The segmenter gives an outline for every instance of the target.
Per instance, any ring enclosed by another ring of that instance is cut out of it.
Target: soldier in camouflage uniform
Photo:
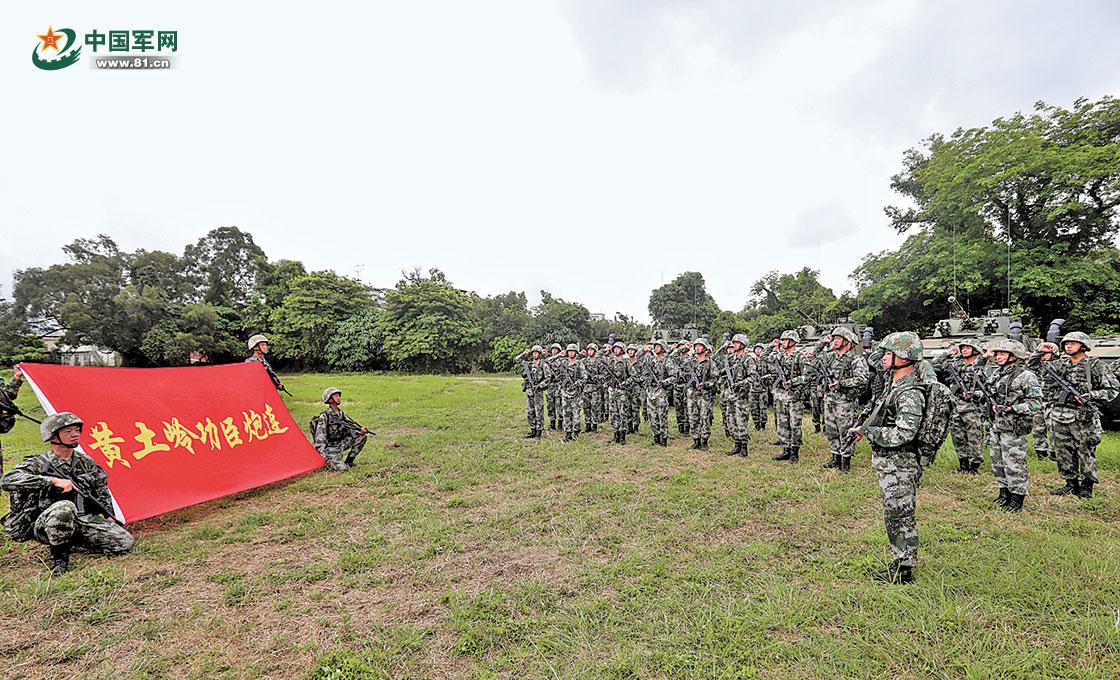
[[[11,540],[21,542],[33,539],[50,547],[51,573],[56,576],[68,571],[70,553],[75,546],[93,553],[120,555],[130,551],[135,543],[131,534],[112,520],[113,503],[107,482],[108,476],[94,460],[77,450],[83,425],[79,417],[67,411],[46,417],[40,427],[41,438],[50,446],[48,451],[25,459],[0,478],[0,488],[9,493],[11,510],[0,522]]]
[[[677,381],[673,388],[674,392],[674,404],[678,429],[681,434],[689,434],[689,420],[687,398],[687,388],[684,368],[687,361],[689,361],[690,345],[688,341],[682,339],[671,353],[668,359],[674,363],[677,371]]]
[[[707,338],[700,338],[693,345],[692,358],[686,366],[688,374],[687,395],[690,421],[689,428],[694,443],[689,449],[705,451],[709,450],[709,440],[713,417],[712,408],[715,393],[719,384],[718,369],[710,358],[712,347]]]
[[[1047,410],[1052,443],[1060,473],[1066,484],[1050,492],[1056,495],[1075,494],[1082,498],[1091,498],[1094,486],[1098,481],[1095,451],[1101,440],[1102,430],[1099,409],[1092,402],[1105,403],[1120,395],[1120,383],[1102,361],[1088,356],[1095,346],[1092,339],[1084,333],[1074,332],[1064,336],[1062,343],[1065,356],[1058,360],[1034,362],[1039,368],[1048,404]]]
[[[547,410],[550,430],[557,430],[557,423],[560,417],[560,408],[561,404],[559,383],[554,380],[549,386],[546,393],[547,401]],[[552,370],[555,376],[558,363],[564,359],[561,345],[558,343],[553,343],[548,350],[550,354],[546,360],[546,362]]]
[[[580,433],[580,409],[584,388],[587,382],[587,369],[578,357],[579,349],[577,344],[571,343],[566,347],[564,360],[558,362],[556,376],[560,386],[561,402],[562,426],[565,433],[563,441],[571,441]]]
[[[878,478],[883,503],[885,527],[893,558],[890,567],[872,575],[877,580],[893,583],[911,583],[918,555],[919,542],[916,521],[916,498],[922,472],[918,459],[918,430],[924,414],[925,398],[915,367],[922,359],[922,344],[918,335],[909,331],[889,334],[881,343],[883,372],[889,375],[889,383],[863,426],[849,429],[855,440],[865,436],[872,447],[872,466]]]
[[[825,376],[823,406],[824,427],[833,459],[823,467],[837,468],[844,473],[849,472],[854,446],[849,437],[849,430],[856,425],[859,398],[871,378],[865,358],[855,352],[859,340],[852,331],[845,327],[837,327],[832,333],[831,352],[824,354],[820,371]]]
[[[324,459],[326,469],[336,472],[343,472],[350,468],[367,441],[368,431],[346,415],[341,408],[342,391],[333,387],[328,387],[322,394],[322,401],[327,407],[311,422],[312,442],[314,447]]]
[[[629,387],[631,383],[631,362],[625,354],[625,345],[621,342],[615,342],[613,346],[614,356],[606,365],[605,376],[609,390],[608,394],[611,423],[614,433],[614,443],[625,444],[625,439],[630,427],[629,409],[630,405]]]
[[[639,360],[644,371],[645,366],[653,360],[654,356],[654,352],[652,343],[646,343],[642,350]],[[648,400],[647,395],[643,392],[641,399],[641,419],[648,423],[650,422],[650,416],[648,408]]]
[[[654,357],[646,364],[647,375],[643,381],[646,387],[646,399],[650,425],[653,435],[653,443],[665,447],[668,443],[668,391],[671,391],[676,383],[677,373],[677,366],[667,358],[665,351],[665,341],[658,339],[653,342]]]
[[[13,377],[6,385],[0,382],[0,434],[5,434],[11,431],[15,424],[16,416],[14,411],[16,407],[14,403],[18,395],[22,382],[23,373],[20,367],[16,366],[13,370]],[[3,467],[3,449],[0,445],[0,472]]]
[[[753,385],[758,384],[758,373],[757,362],[753,353],[748,352],[749,339],[743,334],[736,334],[731,341],[732,357],[728,357],[728,368],[733,380],[729,388],[730,399],[732,404],[731,437],[736,445],[726,454],[747,457],[749,453],[751,408],[750,395]],[[728,408],[725,404],[724,410],[725,416]]]
[[[643,361],[638,352],[638,346],[629,343],[626,348],[628,360],[630,364],[631,379],[627,386],[628,398],[628,433],[634,434],[639,431],[641,423],[641,404],[644,400],[644,389],[641,383],[640,377],[642,370]]]
[[[990,390],[994,395],[994,404],[985,404],[990,424],[989,441],[992,470],[1001,491],[995,501],[998,506],[1010,512],[1019,512],[1028,493],[1027,450],[1026,435],[1030,432],[1033,415],[1041,409],[1042,401],[1041,387],[1038,378],[1025,364],[1026,353],[1022,344],[1014,340],[1004,340],[993,347],[993,363],[1000,368],[990,381]],[[985,399],[982,395],[972,394],[972,398]]]
[[[602,392],[603,388],[601,371],[603,362],[598,359],[598,346],[594,343],[590,343],[585,347],[586,357],[583,361],[586,373],[586,380],[583,391],[582,408],[585,432],[597,432],[598,424],[603,421],[602,412]]]
[[[719,386],[718,391],[718,404],[721,415],[721,423],[724,429],[725,437],[734,442],[735,438],[733,433],[734,427],[736,393],[728,379],[731,365],[736,361],[734,357],[734,349],[730,340],[730,334],[726,334],[721,347],[711,359],[716,365]]]
[[[984,379],[982,372],[985,362],[982,356],[983,350],[976,340],[966,339],[956,345],[957,351],[955,357],[947,353],[936,367],[940,381],[948,387],[954,398],[954,406],[950,420],[950,434],[958,458],[959,472],[969,474],[977,474],[983,462],[983,429],[981,408],[971,394],[976,388],[977,381]]]
[[[251,337],[247,343],[251,355],[244,361],[247,363],[260,363],[265,369],[269,377],[278,391],[284,391],[284,385],[267,360],[266,355],[269,350],[269,342],[265,336],[259,334]]]
[[[749,396],[750,409],[755,431],[765,430],[768,416],[767,412],[769,401],[769,372],[762,358],[765,348],[764,344],[756,343],[753,348],[752,355],[756,371],[756,381],[750,385]]]
[[[815,347],[808,350],[805,356],[810,373],[810,379],[807,385],[807,391],[812,419],[815,433],[821,433],[823,421],[825,382],[822,375],[822,368],[829,359],[827,355],[831,349],[832,335],[824,335]]]
[[[516,359],[522,362],[523,370],[523,383],[522,388],[526,395],[526,407],[528,424],[530,429],[525,439],[538,439],[542,436],[544,427],[544,395],[553,379],[552,369],[543,357],[543,346],[535,345],[530,349],[523,351]],[[525,362],[525,357],[531,354],[531,360]]]
[[[789,330],[782,333],[779,350],[770,352],[769,361],[770,373],[777,376],[774,385],[774,408],[778,415],[778,434],[784,453],[774,456],[774,460],[787,460],[795,465],[799,460],[799,451],[802,444],[802,426],[804,395],[805,386],[809,379],[804,355],[795,349],[801,339],[795,331]]]

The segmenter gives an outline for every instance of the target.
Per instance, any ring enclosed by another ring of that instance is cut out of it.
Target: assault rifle
[[[1062,396],[1069,395],[1080,406],[1089,406],[1096,414],[1100,415],[1100,410],[1092,401],[1084,398],[1075,386],[1058,373],[1050,366],[1050,362],[1042,362],[1045,364],[1044,369],[1046,373],[1063,391]]]
[[[989,407],[988,413],[994,414],[999,412],[1003,405],[998,402],[995,394],[991,387],[982,376],[977,375],[974,381],[974,386],[978,386]]]
[[[956,369],[951,362],[945,364],[946,369],[954,382],[960,391],[962,400],[968,401],[968,395],[969,393],[960,374]]]
[[[13,404],[8,403],[4,401],[0,401],[0,411],[6,412],[16,416],[19,416],[38,424],[41,424],[42,421],[28,415],[16,406]]]
[[[562,362],[558,362],[563,374],[563,388],[570,389],[573,381],[568,367],[569,365],[567,357]]]
[[[812,369],[816,376],[816,379],[819,384],[827,388],[827,386],[832,384],[835,380],[828,365],[822,360],[812,363]]]
[[[87,513],[87,506],[92,510],[103,515],[115,523],[123,527],[124,523],[117,519],[114,512],[110,509],[105,507],[83,484],[58,468],[52,462],[44,466],[42,474],[69,481],[74,487],[74,503],[79,515]]]
[[[783,388],[787,388],[791,382],[788,374],[782,365],[780,359],[771,362],[772,373],[777,372],[777,378],[781,381]]]
[[[870,419],[872,415],[875,411],[882,398],[882,394],[878,399],[873,399],[868,402],[857,417],[854,422],[853,428],[857,428],[862,429]],[[855,443],[857,434],[849,432],[845,437],[843,445],[846,447],[851,446]]]
[[[537,391],[537,387],[532,378],[532,374],[529,361],[522,361],[523,373],[523,377],[526,382],[529,391],[534,393]]]
[[[345,414],[340,412],[340,421],[343,426],[356,432],[360,433],[360,430],[365,429],[367,434],[372,435],[376,434],[369,429],[362,426]]]
[[[731,372],[728,358],[726,352],[723,357],[723,365],[725,377],[729,389],[734,389],[737,384],[734,380]]]

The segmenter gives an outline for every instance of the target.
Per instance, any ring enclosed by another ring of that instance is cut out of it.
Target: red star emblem
[[[64,37],[64,34],[53,34],[53,27],[48,27],[48,34],[36,36],[42,41],[41,50],[45,51],[49,47],[53,47],[58,53],[60,50],[58,43],[61,38]]]

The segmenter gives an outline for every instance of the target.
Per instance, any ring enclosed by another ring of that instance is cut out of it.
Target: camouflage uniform
[[[767,411],[769,399],[769,372],[761,358],[752,352],[749,359],[755,368],[756,376],[749,389],[749,397],[750,411],[754,424],[755,430],[765,430],[767,419]],[[755,347],[762,347],[760,344]]]
[[[1037,365],[1044,389],[1053,448],[1060,473],[1067,485],[1052,492],[1058,495],[1073,493],[1090,498],[1093,487],[1098,481],[1095,451],[1101,440],[1102,430],[1099,410],[1093,405],[1093,401],[1104,403],[1113,399],[1120,393],[1120,384],[1101,360],[1085,356],[1075,364],[1069,356],[1049,362],[1037,361],[1033,355],[1031,364]],[[1055,375],[1060,377],[1082,395],[1086,395],[1085,404],[1079,404],[1076,398],[1059,385]],[[1091,340],[1082,334],[1068,334],[1063,340],[1082,342],[1087,349],[1091,349]]]
[[[715,363],[719,385],[719,399],[718,403],[721,414],[721,420],[725,435],[729,440],[737,441],[735,434],[736,430],[736,403],[738,399],[737,389],[727,380],[727,372],[733,372],[732,366],[738,362],[738,358],[726,350],[722,350],[710,359]]]
[[[628,389],[631,381],[631,363],[624,353],[621,357],[614,357],[608,361],[606,374],[609,391],[609,405],[611,424],[615,434],[613,439],[617,443],[625,443],[625,436],[630,428],[629,409],[630,402]],[[621,346],[620,342],[614,346]]]
[[[312,425],[314,447],[324,459],[326,468],[338,473],[349,469],[367,441],[367,434],[360,433],[361,426],[352,420],[339,408],[327,407],[315,418]]]
[[[278,391],[282,386],[282,382],[265,357],[254,354],[245,359],[245,363],[258,363],[262,365],[276,388]]]
[[[830,375],[822,383],[830,379],[838,386],[834,389],[825,383],[824,406],[824,430],[833,459],[830,465],[846,472],[850,469],[850,461],[855,449],[847,431],[856,424],[859,398],[871,378],[864,356],[856,354],[855,350],[858,340],[850,330],[838,327],[832,335],[842,337],[853,344],[845,352],[833,351],[822,357],[821,372]]]
[[[687,367],[691,370],[688,380],[687,398],[689,409],[689,430],[694,442],[693,449],[707,450],[713,416],[712,409],[715,392],[719,383],[718,370],[712,359],[706,357],[705,360],[691,359]],[[693,373],[697,381],[691,382]]]
[[[824,346],[819,342],[815,348],[805,358],[810,377],[806,390],[815,432],[821,432],[824,413],[824,399],[826,388],[822,372],[825,365],[829,360],[830,348]]]
[[[667,391],[672,389],[676,382],[677,368],[675,364],[667,358],[663,357],[659,359],[655,357],[647,362],[647,374],[644,380],[646,392],[646,400],[650,426],[654,437],[654,443],[667,447],[668,427],[668,411],[669,407]]]
[[[555,381],[551,382],[546,391],[547,395],[547,411],[549,423],[549,429],[553,430],[557,429],[557,423],[560,419],[560,408],[561,404],[559,383]],[[556,354],[548,356],[545,360],[556,376],[558,360],[564,359],[562,351]],[[561,346],[557,343],[550,345],[549,352],[553,349],[561,350]]]
[[[529,437],[536,438],[543,434],[545,413],[544,404],[544,395],[553,379],[553,374],[550,366],[543,358],[524,363],[523,383],[522,388],[526,395],[526,406],[527,418],[530,430]]]
[[[751,408],[750,395],[752,385],[758,383],[757,362],[753,354],[745,352],[729,358],[729,367],[733,382],[730,391],[733,407],[731,423],[731,438],[736,444],[729,454],[747,457],[749,452]],[[741,342],[747,344],[744,337]]]
[[[0,406],[6,406],[16,408],[14,403],[23,380],[17,377],[13,377],[6,385],[0,382]],[[15,424],[16,416],[12,413],[0,409],[0,434],[5,434],[11,431]],[[3,449],[0,445],[0,471],[2,471],[3,465]]]
[[[32,539],[51,546],[79,546],[91,552],[115,555],[129,552],[135,543],[131,534],[111,520],[102,518],[75,492],[64,494],[50,483],[53,478],[48,469],[52,467],[84,485],[104,508],[111,510],[113,506],[107,483],[108,476],[94,460],[76,449],[68,462],[50,451],[26,458],[15,466],[0,479],[0,488],[10,493],[12,511],[0,521],[11,540],[20,542]]]
[[[560,385],[561,403],[562,427],[565,433],[565,440],[570,440],[580,432],[580,409],[584,388],[587,381],[587,370],[584,364],[579,360],[571,361],[566,357],[563,361],[557,362],[556,381]],[[574,345],[569,345],[568,350],[576,349]]]
[[[978,352],[970,362],[961,357],[946,358],[937,365],[939,380],[948,387],[954,398],[954,405],[949,425],[952,442],[958,458],[959,470],[966,473],[975,474],[983,463],[983,415],[976,397],[971,396],[978,380],[982,380],[985,361],[980,354],[982,350],[976,342],[969,340],[959,344],[968,345]]]
[[[1033,414],[1041,409],[1042,394],[1038,377],[1021,361],[1009,361],[993,377],[991,384],[997,406],[1009,409],[1009,413],[991,414],[989,438],[991,465],[1003,499],[1015,497],[1021,510],[1021,497],[1028,495],[1029,479],[1027,469],[1027,449],[1026,436],[1030,431]],[[1011,339],[997,344],[994,351],[1018,352],[1014,356],[1025,357],[1020,344]],[[1007,505],[1008,500],[1004,500],[1000,504],[1010,510],[1017,509]]]
[[[583,419],[586,432],[597,431],[598,424],[603,422],[602,412],[603,408],[602,397],[603,390],[602,369],[603,360],[599,358],[596,347],[596,356],[583,359],[586,380],[584,384],[582,402]],[[595,346],[589,345],[588,350]]]
[[[628,433],[638,433],[641,424],[642,414],[642,404],[645,399],[645,392],[642,382],[641,377],[644,360],[637,351],[637,347],[633,345],[627,345],[627,355],[632,348],[635,352],[635,357],[628,360],[630,364],[631,379],[627,386],[628,404]]]
[[[676,419],[679,433],[689,434],[689,421],[686,380],[684,367],[689,360],[689,351],[684,348],[676,348],[669,354],[669,360],[675,364],[677,371],[677,381],[673,388],[674,394],[673,398],[676,415]]]
[[[778,376],[774,382],[773,390],[775,410],[777,414],[778,436],[784,452],[774,459],[797,462],[802,441],[802,424],[805,387],[808,379],[804,354],[796,350],[796,346],[790,351],[772,350],[768,359],[771,374]],[[788,330],[781,338],[799,341],[797,334]],[[782,373],[790,385],[782,384]]]

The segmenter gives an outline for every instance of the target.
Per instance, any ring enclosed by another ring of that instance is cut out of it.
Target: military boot
[[[619,443],[621,444],[625,444],[626,442],[626,438],[627,432],[625,429],[621,429],[619,433]]]
[[[998,507],[1004,507],[1010,499],[1011,495],[1008,489],[1004,488],[1000,488],[998,497],[994,501]]]
[[[60,576],[68,571],[69,565],[69,558],[71,550],[70,545],[67,543],[60,545],[51,545],[49,549],[51,558],[51,564],[50,569],[52,576]]]
[[[724,455],[730,456],[734,456],[739,454],[741,450],[742,446],[740,442],[736,441],[733,448]]]
[[[819,423],[815,422],[814,423],[814,432],[816,433],[820,433],[821,431],[821,427]]]
[[[846,456],[841,458],[840,468],[840,472],[845,473],[845,474],[850,473],[851,465],[851,456]]]
[[[668,436],[667,434],[663,434],[662,433],[660,442],[662,447],[667,447],[668,445]]]
[[[971,474],[975,475],[979,474],[980,467],[983,461],[978,461],[970,464],[968,472]]]
[[[699,441],[701,442],[700,446],[700,450],[705,451],[709,450],[709,437],[704,437]]]
[[[971,464],[969,460],[963,458],[959,460],[959,468],[957,472],[964,473],[971,473]]]
[[[1017,513],[1022,511],[1025,498],[1024,494],[1009,493],[1009,497],[1007,501],[1003,506],[1003,509],[1009,512]]]
[[[1049,457],[1047,450],[1043,449],[1043,450],[1036,450],[1036,455],[1038,460],[1047,460]]]
[[[1077,497],[1084,499],[1090,499],[1093,495],[1094,482],[1090,480],[1086,480],[1080,483],[1080,487],[1077,493]]]
[[[839,468],[841,463],[841,456],[837,454],[833,454],[829,462],[823,465],[822,464],[822,468],[829,469],[835,468]]]
[[[896,560],[885,570],[873,573],[872,578],[880,582],[902,584],[908,584],[913,582],[912,566],[902,565]]]
[[[799,446],[795,446],[790,449],[789,463],[794,464],[799,463]]]
[[[531,439],[536,438],[537,434],[537,432],[535,429],[531,429],[523,438],[527,439]]]
[[[1077,495],[1080,491],[1080,484],[1075,480],[1065,480],[1065,486],[1050,490],[1050,494],[1059,496],[1070,495]]]
[[[573,434],[570,432],[565,432],[563,439],[564,442],[570,442],[574,440]]]
[[[772,457],[773,460],[778,461],[782,461],[789,460],[791,456],[791,449],[787,447],[783,449],[783,453]]]
[[[586,423],[588,424],[585,424],[585,430],[584,428],[585,433],[589,433],[593,431],[592,429],[592,425],[590,423]]]
[[[744,458],[748,458],[749,448],[749,444],[746,440],[740,443],[740,450],[739,455]]]

